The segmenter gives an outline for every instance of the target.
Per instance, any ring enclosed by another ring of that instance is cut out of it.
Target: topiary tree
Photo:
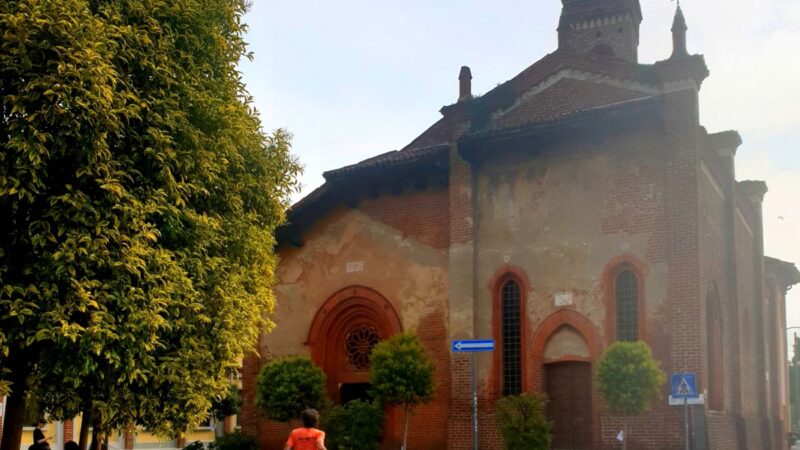
[[[495,419],[504,443],[504,450],[546,450],[550,448],[552,426],[545,413],[546,397],[535,393],[528,393],[517,396],[507,396],[498,401]]]
[[[333,407],[322,421],[327,434],[326,447],[330,450],[375,450],[379,448],[383,425],[385,419],[383,410],[378,402],[369,402],[358,400],[354,400],[345,405]]]
[[[434,392],[434,365],[416,336],[410,333],[402,333],[376,345],[371,354],[370,380],[372,387],[372,394],[383,403],[394,406],[402,406],[404,415],[403,450],[407,450],[408,418],[409,408],[430,401]]]
[[[598,364],[597,379],[599,392],[612,412],[623,416],[623,449],[626,449],[629,436],[627,424],[629,417],[649,410],[651,403],[658,395],[660,386],[666,381],[666,375],[660,370],[658,362],[654,360],[650,349],[644,341],[630,342],[619,341],[611,345],[602,356]]]
[[[303,410],[310,408],[324,410],[328,404],[326,393],[326,377],[324,372],[307,357],[287,357],[272,361],[263,367],[259,373],[257,379],[256,403],[269,419],[284,422],[299,418]]]

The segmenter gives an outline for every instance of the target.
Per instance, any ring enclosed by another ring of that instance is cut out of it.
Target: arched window
[[[607,44],[603,43],[599,43],[592,48],[591,52],[597,55],[608,57],[614,57],[615,53],[611,46]]]
[[[708,397],[709,395],[708,404],[711,410],[719,411],[723,410],[723,372],[722,349],[722,332],[723,330],[719,298],[716,286],[712,285],[708,291],[706,303],[707,349],[708,379],[707,383]]]
[[[519,395],[522,391],[522,339],[521,316],[521,291],[517,282],[509,280],[502,287],[501,295],[502,321],[501,325],[503,382],[502,391],[503,395]]]
[[[639,281],[635,273],[627,268],[618,273],[615,279],[616,313],[616,335],[618,340],[625,341],[635,341],[639,339]]]

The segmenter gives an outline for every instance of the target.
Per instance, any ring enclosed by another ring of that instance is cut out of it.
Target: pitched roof
[[[660,98],[656,96],[649,96],[575,111],[544,120],[525,124],[517,127],[500,129],[485,128],[465,136],[459,141],[459,150],[462,156],[468,160],[480,158],[482,149],[488,147],[484,144],[490,141],[516,141],[522,138],[529,139],[546,137],[562,133],[566,130],[577,130],[590,127],[594,130],[605,123],[613,121],[630,126],[634,126],[633,118],[646,119],[649,113],[656,113],[660,104]]]
[[[513,128],[529,123],[552,121],[574,112],[579,112],[606,105],[612,105],[627,101],[652,96],[642,92],[617,86],[603,85],[589,81],[565,78],[535,95],[524,96],[514,105],[506,111],[501,111],[492,118],[487,128],[494,129]]]
[[[449,147],[448,143],[444,142],[439,144],[405,149],[400,151],[396,150],[384,153],[367,159],[355,164],[322,173],[327,182],[340,179],[379,167],[386,166],[394,166],[412,163],[423,160],[446,151]]]
[[[591,121],[604,116],[612,120],[625,116],[635,116],[637,112],[652,111],[659,100],[646,92],[656,92],[664,82],[689,73],[699,82],[708,74],[702,57],[694,56],[648,65],[603,56],[579,54],[569,49],[559,49],[545,56],[515,76],[482,96],[443,107],[441,111],[444,116],[404,148],[380,154],[357,163],[323,173],[327,182],[291,207],[288,214],[290,225],[279,231],[279,242],[289,228],[298,229],[310,223],[342,199],[343,192],[342,185],[351,186],[356,179],[364,179],[376,185],[406,174],[413,174],[414,164],[434,163],[437,167],[448,165],[446,155],[455,136],[467,130],[466,136],[459,141],[463,156],[473,150],[479,141],[496,138],[511,139],[521,136],[543,136],[558,130],[584,126]],[[608,83],[591,85],[604,93],[594,98],[580,93],[590,88],[591,84],[572,83],[565,98],[559,98],[557,92],[545,89],[530,98],[526,97],[533,89],[552,81],[552,76],[566,70],[645,88],[632,90],[612,87]],[[539,100],[570,101],[560,107],[547,108],[534,102]]]

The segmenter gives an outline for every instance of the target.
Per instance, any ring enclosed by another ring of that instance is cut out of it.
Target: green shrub
[[[307,357],[288,357],[275,360],[262,367],[257,379],[257,405],[266,415],[269,419],[281,422],[299,418],[302,411],[308,408],[324,410],[328,403],[326,395],[326,377],[324,372]]]
[[[326,445],[329,450],[378,450],[385,416],[382,409],[378,403],[355,400],[343,406],[336,406],[326,414],[323,424],[326,434]]]
[[[239,431],[226,434],[218,438],[213,442],[209,444],[209,450],[260,450],[259,442],[253,437],[247,435]]]
[[[546,398],[535,393],[527,393],[522,395],[505,397],[497,402],[496,421],[506,450],[545,450],[550,448],[551,440],[551,424],[545,414]]]

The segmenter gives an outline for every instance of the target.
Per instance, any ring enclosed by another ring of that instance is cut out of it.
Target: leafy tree
[[[122,428],[134,422],[171,437],[202,420],[210,406],[210,399],[228,388],[228,376],[268,323],[275,266],[273,229],[281,223],[300,168],[289,154],[289,136],[282,130],[266,137],[236,67],[246,52],[241,19],[247,8],[246,0],[4,0],[0,6],[0,258],[0,390],[9,390],[1,450],[18,450],[26,399],[34,399],[45,414],[65,418],[83,409],[100,429]]]
[[[639,414],[649,410],[651,402],[658,396],[660,386],[665,382],[666,377],[653,357],[650,349],[644,341],[630,342],[618,341],[606,349],[598,364],[597,378],[599,391],[611,411],[624,416],[623,437],[623,448],[627,448],[629,437],[627,422],[629,416]]]
[[[546,400],[544,396],[534,393],[527,393],[516,396],[506,396],[497,402],[496,422],[503,440],[505,450],[550,450],[552,425],[545,414]]]
[[[287,357],[277,359],[266,364],[260,371],[257,378],[256,404],[265,413],[268,418],[276,421],[285,422],[299,418],[303,410],[310,408],[325,410],[329,401],[326,395],[326,376],[322,369],[314,365],[308,357]]]
[[[343,405],[332,408],[324,417],[323,424],[327,434],[326,447],[330,450],[377,450],[380,445],[380,439],[385,418],[383,410],[378,403],[355,400]]]
[[[410,333],[404,333],[395,336],[376,345],[371,354],[370,380],[373,395],[382,402],[394,406],[402,406],[404,416],[403,449],[407,449],[408,420],[409,408],[430,401],[434,393],[434,365],[416,336]]]

